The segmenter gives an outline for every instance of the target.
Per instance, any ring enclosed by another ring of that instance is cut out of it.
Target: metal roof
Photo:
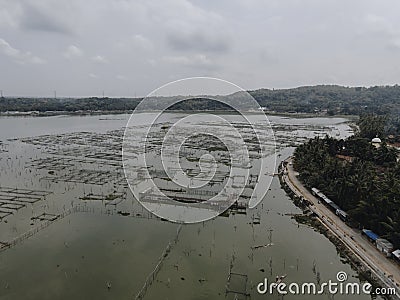
[[[385,239],[379,238],[376,240],[377,244],[379,244],[387,248],[393,248],[393,244],[387,240]]]
[[[382,142],[380,138],[376,137],[374,138],[373,138],[371,142],[374,143],[381,143]]]
[[[339,208],[336,212],[337,214],[341,214],[342,216],[347,217],[348,215],[346,212],[340,209]]]
[[[364,229],[362,230],[364,234],[368,236],[368,237],[374,241],[376,241],[379,237],[379,236],[370,230],[366,229]]]
[[[313,187],[312,190],[315,194],[316,192],[316,194],[320,192],[317,188]]]
[[[331,201],[332,202],[328,203],[330,207],[332,207],[336,212],[336,210],[340,210],[340,207],[338,205]]]
[[[398,249],[392,252],[392,253],[396,258],[400,259],[400,249]]]

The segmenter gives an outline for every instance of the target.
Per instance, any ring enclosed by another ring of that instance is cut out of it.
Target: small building
[[[371,140],[371,144],[377,148],[378,148],[380,147],[382,142],[380,138],[378,137],[376,137]]]
[[[338,209],[339,211],[340,209],[340,208],[337,204],[330,200],[330,203],[329,201],[328,205],[332,211],[336,213]]]
[[[399,262],[400,262],[400,249],[398,249],[392,252],[393,258]]]
[[[320,194],[320,191],[316,188],[314,187],[310,190],[312,190],[312,194],[314,195],[318,195],[319,192]]]
[[[382,252],[388,257],[390,257],[393,250],[394,249],[393,244],[388,241],[389,240],[379,238],[379,239],[376,240],[376,246],[378,250]]]
[[[378,238],[379,240],[379,236],[370,230],[368,229],[363,229],[362,232],[362,234],[366,235],[369,240],[373,242],[375,242]]]
[[[340,209],[337,209],[336,211],[336,215],[339,216],[342,221],[347,221],[348,217],[348,214],[344,211]]]

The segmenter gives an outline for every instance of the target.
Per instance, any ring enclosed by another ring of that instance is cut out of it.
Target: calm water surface
[[[23,142],[19,138],[79,132],[104,132],[121,129],[127,123],[128,115],[78,117],[62,116],[40,118],[22,117],[0,117],[0,138],[2,142],[0,156],[0,187],[14,187],[52,191],[45,199],[20,210],[0,223],[0,241],[9,241],[40,225],[42,221],[31,221],[31,217],[45,212],[59,214],[78,206],[77,211],[64,218],[53,223],[30,238],[7,250],[0,253],[0,299],[134,299],[158,261],[167,244],[175,238],[178,225],[152,218],[128,193],[125,200],[115,206],[106,206],[103,201],[84,201],[79,198],[90,193],[106,194],[124,188],[113,183],[107,183],[101,186],[82,183],[60,181],[56,182],[42,179],[49,175],[49,168],[38,169],[31,165],[33,160],[50,157],[45,147]],[[359,282],[357,275],[338,254],[333,243],[312,228],[297,223],[289,215],[302,212],[291,201],[280,187],[278,178],[274,178],[268,194],[257,207],[244,214],[232,214],[199,224],[183,226],[176,244],[172,248],[144,299],[235,299],[232,293],[225,294],[230,264],[233,271],[247,276],[247,286],[239,279],[232,278],[230,287],[249,292],[251,299],[282,299],[277,295],[258,295],[255,286],[266,277],[271,283],[277,275],[287,275],[285,282],[323,282],[335,278],[338,271],[347,272],[350,281]],[[329,118],[295,119],[273,116],[269,118],[275,129],[279,153],[278,161],[292,154],[294,144],[312,136],[329,134],[335,137],[346,137],[352,133],[343,118]],[[330,295],[308,296],[288,296],[291,299],[333,299]],[[370,299],[366,295],[350,296],[335,295],[335,299]],[[97,166],[102,170],[112,170],[111,166]],[[121,216],[117,211],[130,212],[129,216]],[[270,246],[256,249],[252,247],[266,244]],[[260,224],[252,224],[255,218],[260,220]],[[176,116],[171,113],[171,121]]]

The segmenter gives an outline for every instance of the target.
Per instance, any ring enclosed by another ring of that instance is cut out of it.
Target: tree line
[[[269,112],[284,113],[300,113],[338,115],[354,115],[373,114],[387,116],[389,122],[386,128],[394,133],[400,133],[400,86],[396,85],[392,86],[356,87],[347,87],[332,85],[319,85],[317,86],[307,86],[290,89],[262,89],[249,91],[259,104]],[[19,111],[23,112],[32,111],[65,111],[70,112],[96,110],[101,111],[133,111],[142,98],[101,98],[97,97],[81,98],[12,98],[2,97],[0,101],[0,112],[11,111]],[[186,101],[178,104],[173,108],[180,110],[224,110],[228,108],[204,97],[201,102],[197,99]],[[158,97],[159,101],[163,101],[163,97]]]
[[[260,105],[264,106],[269,110],[281,112],[291,111],[301,113],[308,113],[325,111],[330,115],[345,114],[360,115],[362,114],[393,115],[400,112],[400,86],[396,85],[392,86],[356,87],[348,87],[333,85],[319,85],[317,86],[306,86],[293,89],[272,90],[266,89],[255,90],[250,92],[254,98],[259,101]]]

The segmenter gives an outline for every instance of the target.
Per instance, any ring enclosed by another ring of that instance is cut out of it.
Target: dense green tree
[[[385,125],[387,121],[387,120],[386,116],[374,115],[362,115],[359,120],[358,125],[360,130],[359,135],[366,138],[371,139],[375,137],[383,137],[385,130]]]
[[[363,227],[371,228],[382,236],[392,241],[398,248],[400,245],[400,165],[397,161],[397,153],[393,148],[389,148],[384,144],[379,148],[372,147],[366,138],[352,137],[346,140],[338,140],[327,137],[323,139],[315,138],[296,148],[294,155],[294,167],[299,172],[301,181],[309,188],[316,187],[322,191],[332,200],[342,208],[348,212],[354,224]],[[344,155],[352,159],[344,159]]]

